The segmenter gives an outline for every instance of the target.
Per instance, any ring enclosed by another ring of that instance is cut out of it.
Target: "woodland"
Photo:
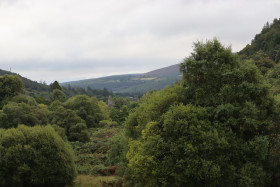
[[[79,88],[63,87],[56,81],[49,86],[44,84],[38,85],[14,74],[1,74],[0,79],[0,186],[113,186],[117,187],[126,186],[131,187],[178,186],[280,186],[280,19],[276,19],[271,23],[266,23],[260,33],[243,49],[237,53],[233,53],[230,46],[225,46],[217,39],[194,42],[193,52],[180,63],[180,70],[183,79],[159,91],[154,90],[147,92],[144,96],[133,99],[114,94],[106,89]]]

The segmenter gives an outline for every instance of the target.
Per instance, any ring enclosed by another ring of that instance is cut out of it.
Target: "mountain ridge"
[[[141,95],[151,90],[159,90],[171,85],[177,81],[181,80],[181,76],[179,70],[179,64],[175,64],[173,65],[161,68],[141,74],[132,74],[114,75],[97,78],[80,80],[78,81],[70,81],[61,83],[62,86],[81,87],[85,89],[89,87],[95,89],[101,89],[106,88],[116,93],[128,93],[139,94]]]

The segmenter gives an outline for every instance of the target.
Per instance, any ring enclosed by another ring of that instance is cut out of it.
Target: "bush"
[[[0,131],[0,186],[35,186],[64,186],[68,184],[71,184],[76,174],[73,157],[74,158],[73,152],[69,144],[62,140],[60,136],[59,136],[50,125],[43,127],[41,126],[29,127],[21,125],[17,128],[13,128],[5,131]]]

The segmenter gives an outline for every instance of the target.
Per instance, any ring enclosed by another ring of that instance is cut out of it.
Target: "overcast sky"
[[[49,84],[55,80],[61,82],[91,78],[117,74],[143,73],[178,63],[185,57],[191,54],[193,41],[209,39],[216,37],[225,45],[231,45],[234,52],[239,51],[254,38],[255,34],[259,33],[266,22],[280,17],[280,0],[275,0],[0,0],[0,69],[10,70],[30,79],[38,81],[45,81]]]

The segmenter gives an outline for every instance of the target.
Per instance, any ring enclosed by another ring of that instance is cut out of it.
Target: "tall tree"
[[[61,86],[59,85],[58,81],[54,81],[51,86],[52,91],[56,89],[61,90],[62,90]]]
[[[102,121],[102,114],[98,104],[98,100],[94,97],[91,97],[91,98],[85,95],[78,95],[68,99],[65,103],[65,107],[72,110],[76,112],[78,116],[84,120],[85,120],[87,127],[94,127],[98,124],[101,119]]]
[[[198,42],[194,44],[194,51],[191,56],[185,59],[181,65],[181,70],[183,74],[183,87],[176,85],[163,91],[151,93],[143,98],[139,107],[128,118],[126,122],[126,130],[129,140],[129,147],[127,155],[128,163],[128,170],[126,178],[130,185],[159,186],[263,186],[272,184],[270,178],[273,166],[268,164],[272,146],[271,129],[275,124],[273,99],[269,92],[269,88],[256,66],[248,62],[240,63],[238,57],[232,53],[230,47],[224,47],[217,39],[204,42]],[[279,163],[275,158],[273,163],[278,167]]]

